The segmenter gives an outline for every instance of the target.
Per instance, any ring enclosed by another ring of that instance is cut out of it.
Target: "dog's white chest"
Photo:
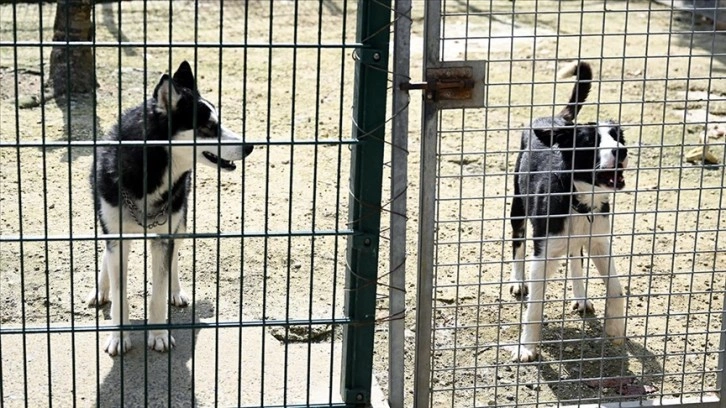
[[[605,213],[579,213],[573,211],[565,226],[565,233],[555,239],[559,244],[562,253],[567,252],[572,253],[574,249],[579,253],[579,249],[584,247],[587,252],[593,241],[599,241],[607,238],[611,233],[610,229],[609,214]]]

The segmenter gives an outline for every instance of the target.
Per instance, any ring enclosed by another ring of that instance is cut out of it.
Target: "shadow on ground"
[[[114,362],[112,367],[99,385],[97,399],[93,406],[110,407],[152,407],[156,406],[175,407],[194,407],[198,404],[192,384],[193,373],[190,368],[193,359],[196,342],[200,329],[171,329],[177,345],[170,353],[160,353],[146,349],[146,335],[144,331],[135,331],[131,333],[132,349],[122,357],[113,357]],[[199,323],[200,319],[212,316],[213,305],[207,301],[198,301],[194,308],[197,316],[192,316],[192,306],[182,309],[172,308],[170,322],[180,324]],[[132,324],[143,324],[143,321],[132,321]],[[102,354],[100,358],[112,358]]]
[[[591,399],[602,401],[612,400],[635,399],[643,396],[653,380],[650,376],[662,375],[663,368],[653,353],[635,342],[627,340],[624,345],[616,346],[606,337],[601,319],[587,315],[581,328],[543,329],[542,351],[546,354],[557,358],[552,361],[539,364],[540,376],[561,403]],[[619,395],[616,388],[607,386],[623,382],[623,388],[629,390],[629,395]],[[638,364],[631,364],[635,358]]]
[[[101,121],[97,114],[96,105],[97,102],[92,94],[77,94],[73,95],[65,94],[52,99],[63,115],[63,124],[65,140],[69,142],[80,141],[93,141],[97,139],[95,135],[103,136],[103,131],[101,127]],[[58,147],[58,149],[65,149],[66,151],[62,158],[64,162],[74,161],[80,157],[93,155],[93,146],[76,146]]]

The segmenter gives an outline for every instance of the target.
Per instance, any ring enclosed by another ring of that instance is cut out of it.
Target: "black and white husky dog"
[[[523,132],[514,181],[514,196],[511,208],[511,218],[514,262],[510,282],[510,292],[518,297],[529,293],[520,342],[513,352],[515,360],[526,362],[536,358],[541,334],[544,294],[547,277],[557,269],[558,259],[569,255],[574,297],[573,309],[580,312],[593,311],[593,304],[586,296],[583,274],[582,254],[584,249],[589,255],[606,284],[605,331],[617,345],[624,341],[626,301],[610,255],[610,194],[626,186],[622,169],[627,167],[627,151],[621,127],[613,122],[575,123],[575,119],[591,89],[592,69],[586,62],[576,62],[561,71],[560,77],[576,75],[577,79],[568,104],[556,117],[537,118],[528,130]],[[533,232],[534,254],[530,263],[528,280],[525,284],[524,269],[526,219],[530,220]]]
[[[107,135],[106,140],[121,141],[121,145],[108,145],[98,148],[91,176],[96,213],[104,234],[149,233],[154,234],[182,234],[186,232],[187,203],[191,185],[191,175],[195,162],[207,164],[228,172],[236,169],[234,161],[241,160],[252,152],[254,146],[242,144],[242,137],[221,126],[217,111],[213,104],[199,96],[192,70],[188,62],[183,61],[173,75],[163,74],[154,90],[153,97],[124,113],[119,123]],[[165,323],[167,298],[174,306],[186,307],[190,299],[180,287],[177,260],[181,238],[172,237],[151,239],[152,269],[152,290],[148,322],[156,325]],[[96,286],[88,296],[88,306],[99,306],[111,300],[112,325],[129,324],[127,274],[130,240],[108,239]],[[155,328],[149,331],[148,345],[151,349],[162,352],[171,349],[176,342],[167,330]],[[128,331],[112,331],[103,349],[111,356],[125,352],[130,346]],[[169,275],[172,294],[168,295]],[[203,145],[195,145],[191,142],[208,142]],[[188,142],[174,145],[177,140]],[[143,146],[144,141],[153,142]],[[136,144],[123,144],[130,141]]]

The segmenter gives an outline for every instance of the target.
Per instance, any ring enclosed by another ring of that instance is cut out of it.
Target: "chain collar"
[[[146,215],[145,220],[154,220],[145,226],[141,219],[144,218],[144,212],[140,210],[133,199],[129,195],[127,191],[121,189],[121,194],[124,204],[128,209],[136,223],[143,228],[144,226],[148,229],[152,229],[158,226],[164,225],[168,220],[167,212],[168,206],[168,200],[164,200],[164,203],[160,210],[153,216]]]

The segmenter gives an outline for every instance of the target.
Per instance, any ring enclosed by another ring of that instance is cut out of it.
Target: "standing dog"
[[[587,299],[583,280],[582,251],[587,251],[607,287],[605,331],[617,345],[624,341],[626,301],[610,255],[610,194],[626,186],[622,170],[627,167],[627,152],[622,129],[614,122],[575,124],[575,119],[591,89],[592,71],[588,63],[579,62],[571,65],[559,75],[566,76],[576,75],[577,81],[568,104],[557,116],[536,119],[529,130],[523,132],[514,181],[514,197],[511,208],[511,218],[514,262],[511,277],[510,292],[519,297],[529,294],[520,343],[514,352],[514,359],[525,362],[535,360],[541,335],[544,295],[547,276],[557,269],[557,257],[579,257],[570,261],[574,298],[573,308],[579,312],[594,311],[592,302]],[[533,228],[534,254],[530,267],[528,286],[524,282],[525,235],[527,217]]]
[[[252,152],[254,146],[242,144],[242,137],[221,126],[217,111],[213,105],[199,95],[190,65],[184,60],[173,76],[163,75],[154,90],[153,97],[123,114],[119,123],[107,134],[107,140],[123,142],[119,145],[99,146],[91,178],[96,213],[104,234],[150,233],[155,234],[182,234],[186,232],[187,203],[191,185],[190,180],[195,161],[230,171],[236,170],[233,161],[241,160]],[[128,325],[127,272],[130,240],[108,239],[97,284],[87,298],[89,306],[99,306],[111,300],[112,325]],[[149,324],[165,324],[169,279],[171,274],[171,304],[180,307],[188,306],[189,299],[180,286],[177,261],[181,238],[155,238],[151,241],[153,290],[150,303]],[[128,332],[112,331],[103,349],[111,356],[125,352],[131,346]],[[168,331],[156,328],[149,331],[148,345],[151,349],[162,352],[175,346],[175,341]],[[122,144],[127,141],[163,141],[163,144]],[[219,141],[237,143],[216,145],[211,144],[196,146],[190,142],[214,142]],[[177,141],[187,141],[182,145],[173,145]]]

